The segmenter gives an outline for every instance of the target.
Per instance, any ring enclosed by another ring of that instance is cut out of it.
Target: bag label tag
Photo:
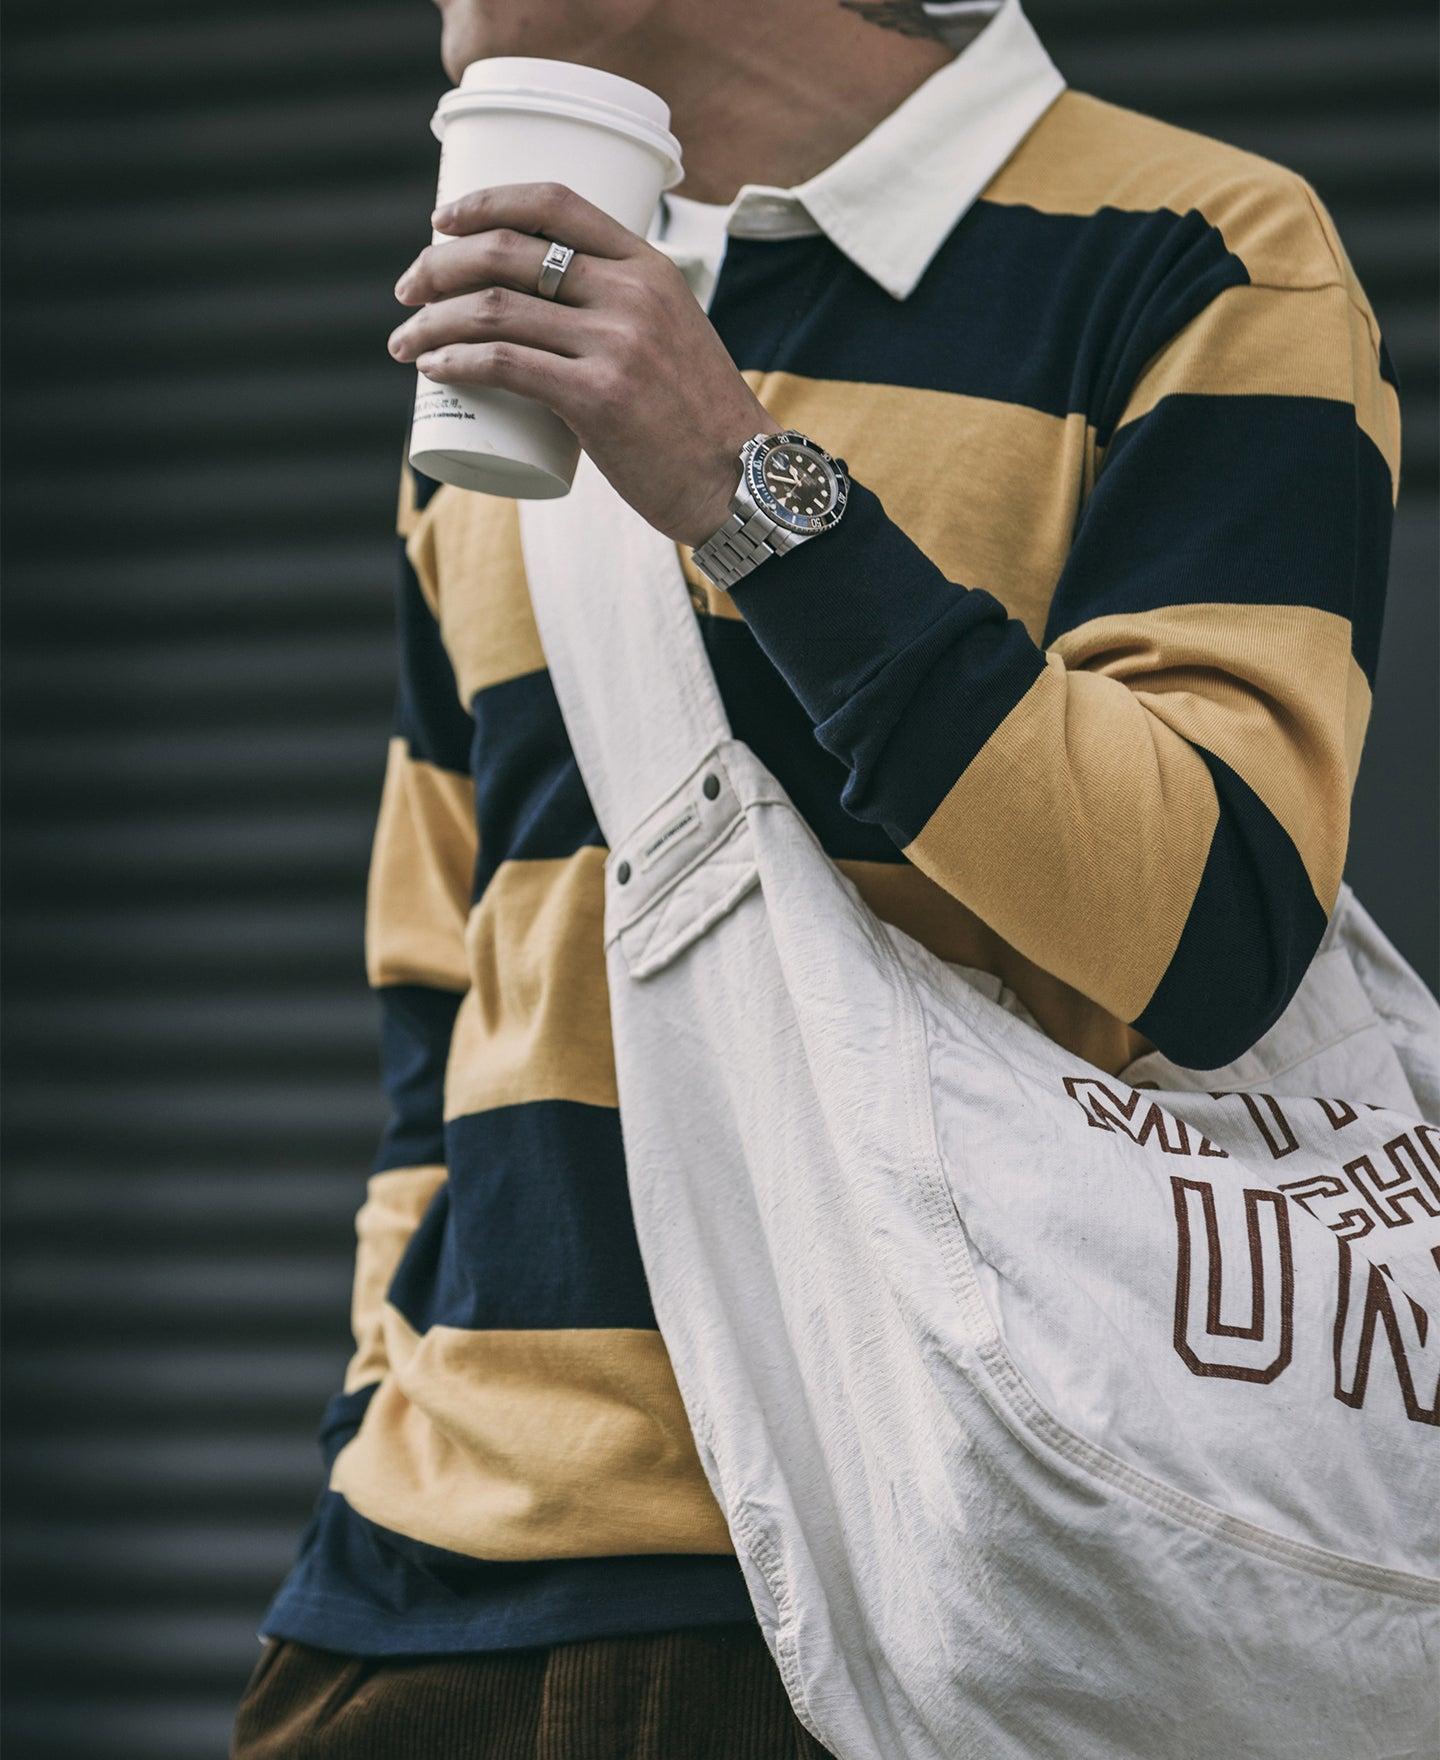
[[[679,814],[658,829],[641,848],[638,859],[640,868],[644,870],[651,866],[664,852],[700,826],[701,821],[698,806],[692,802]]]

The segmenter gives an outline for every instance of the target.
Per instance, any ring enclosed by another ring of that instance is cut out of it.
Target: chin
[[[435,0],[442,16],[441,62],[447,75],[457,84],[465,68],[478,59],[511,55],[603,64],[607,47],[632,30],[654,6],[657,0]]]
[[[473,61],[498,55],[542,53],[525,42],[527,37],[533,39],[541,33],[525,30],[524,9],[506,3],[486,4],[486,0],[436,0],[442,15],[440,59],[447,75],[457,84],[466,67]]]

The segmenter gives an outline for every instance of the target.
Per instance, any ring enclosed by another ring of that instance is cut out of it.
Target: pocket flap
[[[758,884],[758,872],[747,815],[725,764],[725,747],[717,747],[705,756],[688,777],[612,850],[606,861],[605,944],[617,943],[631,977],[643,978],[665,967]]]

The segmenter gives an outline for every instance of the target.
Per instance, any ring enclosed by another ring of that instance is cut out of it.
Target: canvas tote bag
[[[607,842],[604,933],[623,1134],[636,1228],[657,1316],[710,1484],[725,1512],[759,1621],[799,1719],[842,1760],[1202,1760],[1385,1760],[1436,1752],[1436,1431],[1440,1343],[1440,1008],[1346,889],[1295,1002],[1272,1031],[1230,1069],[1193,1073],[1152,1054],[1113,1076],[1055,1045],[995,977],[944,962],[869,911],[765,766],[730,733],[672,546],[625,506],[586,458],[568,500],[523,505],[523,546],[541,639],[576,754]]]

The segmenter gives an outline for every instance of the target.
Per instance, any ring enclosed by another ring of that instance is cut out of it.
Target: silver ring
[[[537,294],[546,299],[555,299],[562,280],[575,254],[574,249],[552,241],[548,247],[540,268],[537,284]]]

